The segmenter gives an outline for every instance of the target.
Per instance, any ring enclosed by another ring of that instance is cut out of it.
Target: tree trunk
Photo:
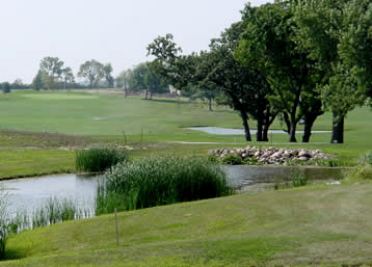
[[[240,111],[240,113],[242,120],[245,133],[245,137],[246,141],[250,142],[251,141],[252,141],[249,125],[248,120],[248,116],[246,112],[244,111]]]
[[[302,143],[309,143],[312,133],[312,128],[318,116],[322,114],[323,113],[319,113],[317,114],[311,114],[305,115],[304,133],[302,141],[304,142]]]
[[[286,125],[287,130],[286,128],[286,130],[289,135],[290,131],[291,126],[289,117],[287,113],[283,113],[283,118]]]
[[[303,143],[309,143],[310,139],[312,132],[311,134],[313,124],[315,120],[311,120],[310,118],[305,117],[304,134],[302,140]]]
[[[213,111],[212,106],[212,98],[208,98],[208,107],[210,112],[212,112]]]
[[[268,142],[269,140],[268,135],[269,129],[269,125],[265,125],[263,129],[262,140],[264,142]]]
[[[331,143],[336,144],[343,144],[344,142],[344,120],[345,116],[343,114],[339,114],[335,112],[333,112],[333,123],[332,138]]]
[[[259,142],[263,141],[263,120],[261,116],[260,115],[257,119],[257,128],[256,137],[256,141]]]
[[[297,142],[296,135],[297,122],[296,119],[296,113],[294,112],[293,111],[290,115],[290,128],[289,135],[290,137],[289,142],[294,143],[296,143]]]
[[[290,138],[289,140],[291,143],[295,143],[297,142],[296,135],[296,126],[295,122],[291,122],[290,130],[289,134]]]

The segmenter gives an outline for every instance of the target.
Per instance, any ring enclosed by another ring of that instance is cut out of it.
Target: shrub
[[[298,171],[293,171],[293,173],[291,175],[292,186],[295,187],[299,187],[307,185],[307,181],[308,183],[306,176],[302,173]]]
[[[233,193],[227,184],[225,175],[218,165],[203,159],[186,157],[178,157],[162,156],[164,157],[142,159],[128,164],[119,164],[110,172],[106,173],[104,182],[98,187],[96,213],[100,214],[113,212],[116,207],[119,210],[130,210],[150,207],[154,206],[223,196]]]
[[[241,165],[243,164],[243,160],[240,155],[234,154],[229,154],[222,158],[222,162],[223,164],[234,165]]]
[[[128,161],[128,154],[126,150],[106,147],[101,148],[92,148],[85,150],[81,150],[76,152],[76,170],[80,172],[102,172],[121,162]]]

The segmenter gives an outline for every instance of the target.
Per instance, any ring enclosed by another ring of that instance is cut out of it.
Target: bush
[[[130,210],[187,201],[211,198],[227,195],[233,193],[227,185],[225,174],[218,165],[203,159],[184,157],[171,157],[148,158],[143,159],[127,164],[120,164],[111,171],[106,174],[104,181],[98,188],[96,213],[100,214],[113,212],[116,207],[119,210]]]
[[[76,170],[80,172],[102,172],[121,162],[124,162],[128,160],[128,155],[127,150],[104,147],[106,148],[92,148],[85,150],[81,150],[76,152]]]

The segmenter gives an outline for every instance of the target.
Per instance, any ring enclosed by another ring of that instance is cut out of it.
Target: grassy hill
[[[244,194],[223,198],[154,208],[119,214],[120,244],[116,246],[114,214],[83,221],[66,223],[20,234],[9,239],[8,252],[12,260],[1,262],[0,266],[254,266],[311,265],[338,266],[350,264],[372,264],[372,227],[370,223],[372,217],[372,184],[329,186],[321,185],[302,188],[253,194]]]

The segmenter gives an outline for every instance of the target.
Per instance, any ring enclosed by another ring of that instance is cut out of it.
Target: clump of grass
[[[223,164],[232,165],[241,165],[243,164],[243,160],[241,156],[234,154],[229,154],[222,158],[222,160],[221,160]]]
[[[19,211],[16,216],[11,219],[7,221],[7,227],[8,231],[14,233],[18,233],[24,230],[39,228],[66,221],[84,219],[92,216],[92,212],[84,209],[80,209],[78,205],[72,201],[67,199],[61,200],[54,198],[50,198],[43,206],[29,213],[26,211]]]
[[[128,160],[128,154],[126,150],[107,147],[98,147],[94,148],[90,148],[85,150],[81,150],[76,152],[76,160],[75,162],[76,170],[80,172],[102,172],[121,162],[124,162]]]
[[[162,156],[164,157],[154,157],[141,159],[127,164],[119,164],[110,172],[106,174],[104,182],[99,186],[97,194],[97,200],[96,213],[100,214],[113,212],[115,208],[119,210],[130,210],[187,201],[218,197],[231,194],[232,190],[227,185],[225,174],[219,166],[207,160],[198,158]]]
[[[299,187],[306,186],[308,182],[308,180],[306,176],[302,173],[298,171],[294,171],[291,175],[291,180],[293,188],[294,187]]]
[[[367,154],[362,155],[359,161],[360,164],[363,165],[372,165],[372,153],[371,151],[369,152],[365,153]]]
[[[69,200],[59,200],[55,198],[50,198],[43,207],[36,210],[32,213],[32,228],[42,227],[58,223],[65,221],[74,220],[78,215],[79,210],[76,204]]]

